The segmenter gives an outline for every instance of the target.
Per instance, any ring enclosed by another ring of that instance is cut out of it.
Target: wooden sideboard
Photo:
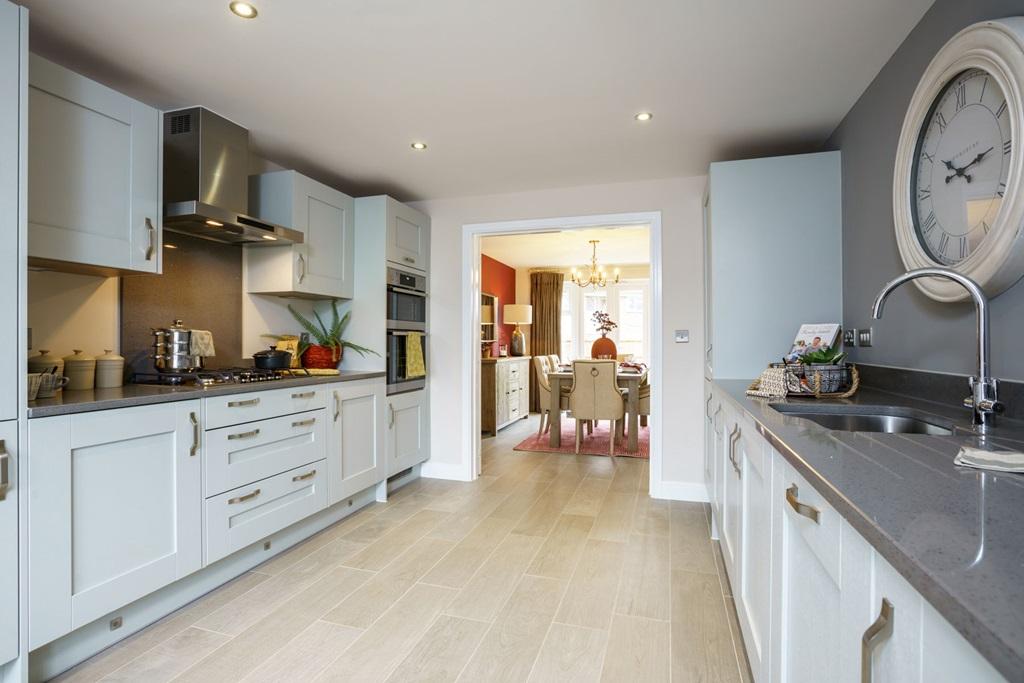
[[[484,433],[496,434],[499,430],[520,419],[526,419],[529,415],[529,377],[531,369],[531,356],[487,358],[482,359],[481,380],[481,428]]]

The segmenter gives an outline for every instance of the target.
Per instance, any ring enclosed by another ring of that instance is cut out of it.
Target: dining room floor
[[[204,681],[360,681],[751,681],[718,544],[709,539],[707,508],[703,504],[651,500],[646,494],[649,462],[637,459],[513,452],[512,447],[537,425],[535,415],[483,440],[483,475],[472,483],[419,479],[393,493],[387,503],[370,505],[59,676],[59,681]]]

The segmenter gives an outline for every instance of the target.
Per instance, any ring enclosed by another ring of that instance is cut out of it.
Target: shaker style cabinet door
[[[29,463],[29,484],[33,493],[29,504],[30,564],[30,648],[36,648],[200,569],[202,562],[202,449],[201,402],[196,400],[30,420],[29,441],[34,456]]]
[[[733,593],[750,665],[756,681],[767,681],[770,674],[769,667],[772,578],[771,566],[772,450],[747,420],[741,420],[741,432],[735,448],[735,457],[742,475],[739,488],[740,506],[740,526],[737,565]]]
[[[352,299],[354,287],[354,199],[343,193],[294,171],[278,171],[250,177],[250,211],[260,218],[302,231],[305,241],[302,245],[246,247],[247,289],[250,293],[273,294],[296,294],[312,298],[331,298]]]
[[[0,550],[0,604],[0,666],[18,656],[19,635],[18,626],[18,497],[17,480],[18,450],[18,426],[16,421],[0,422]],[[7,6],[0,2],[0,15],[7,11]]]
[[[383,379],[336,383],[330,387],[328,453],[329,491],[329,504],[334,504],[384,480],[387,476],[385,438],[385,384]]]
[[[0,394],[0,420],[12,420],[18,418],[19,406],[18,379],[23,370],[19,363],[17,350],[22,346],[19,340],[19,287],[20,259],[24,257],[19,245],[19,230],[23,207],[25,172],[22,142],[25,122],[23,118],[26,91],[22,73],[26,56],[27,33],[22,32],[21,9],[16,5],[2,0],[0,4],[0,347],[7,350],[0,358],[0,386],[6,387]]]
[[[401,267],[426,272],[429,268],[429,254],[430,224],[429,217],[418,211],[388,197],[387,218],[387,244],[386,248],[387,260]]]
[[[388,477],[422,462],[427,459],[427,405],[426,392],[422,389],[388,397],[387,433]]]
[[[155,109],[33,54],[29,63],[28,251],[30,259],[52,267],[99,272],[110,271],[161,272],[161,136],[160,113]]]

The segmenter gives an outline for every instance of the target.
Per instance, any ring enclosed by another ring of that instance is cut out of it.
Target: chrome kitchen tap
[[[953,281],[964,287],[974,300],[977,312],[978,374],[969,378],[969,385],[973,394],[963,400],[965,407],[971,408],[973,413],[973,424],[983,433],[994,424],[995,414],[1004,412],[1004,405],[997,400],[997,380],[989,375],[989,361],[990,351],[988,298],[976,282],[954,270],[942,267],[927,267],[909,271],[888,282],[879,293],[873,304],[872,317],[877,320],[882,317],[884,303],[890,294],[899,286],[911,280],[923,277],[942,277]]]

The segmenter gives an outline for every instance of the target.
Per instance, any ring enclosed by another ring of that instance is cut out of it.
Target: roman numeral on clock
[[[1007,107],[1006,100],[1004,99],[1000,106],[995,113],[995,117],[998,119],[1005,112]]]
[[[1003,145],[1003,154],[1008,156],[1011,152],[1012,146],[1012,141],[1006,141]]]
[[[959,254],[961,259],[966,258],[969,252],[969,246],[967,236],[961,236],[959,242]]]
[[[931,197],[931,188],[930,186],[926,188],[920,189],[918,193],[918,197],[919,201],[923,201]]]
[[[939,127],[940,134],[944,132],[948,124],[942,112],[938,112],[935,116],[935,119]]]
[[[998,196],[1002,198],[1004,195],[1006,187],[1006,183],[1002,182],[1000,182],[997,191]]]
[[[922,234],[927,234],[934,228],[936,224],[936,220],[934,212],[930,212],[922,223],[921,228]]]
[[[960,111],[966,104],[966,83],[962,83],[958,85],[955,91],[956,101],[956,111]]]
[[[926,152],[922,151],[921,155],[923,159],[925,159],[930,163],[934,164],[934,156]]]
[[[938,247],[938,251],[944,255],[946,254],[946,251],[949,245],[949,234],[944,232],[939,242]]]

